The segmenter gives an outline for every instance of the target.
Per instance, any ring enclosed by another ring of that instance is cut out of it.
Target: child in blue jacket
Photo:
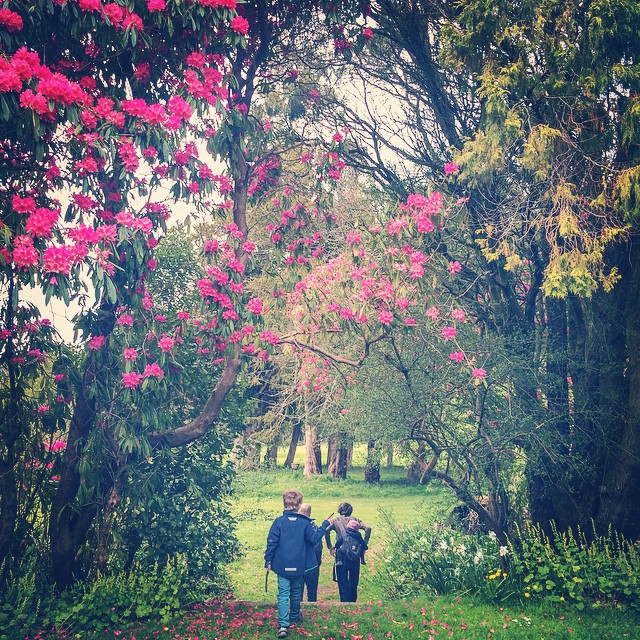
[[[322,540],[330,521],[326,520],[316,528],[310,518],[297,512],[303,500],[303,494],[297,490],[288,490],[283,493],[284,514],[275,519],[268,534],[265,552],[265,567],[278,575],[278,638],[286,638],[290,624],[297,624],[302,618],[300,607],[303,587],[304,573],[307,568],[308,546],[312,547]]]

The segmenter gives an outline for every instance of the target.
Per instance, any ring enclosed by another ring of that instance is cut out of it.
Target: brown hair
[[[303,499],[303,494],[299,490],[291,489],[283,492],[283,499],[284,509],[287,510],[297,511]]]
[[[353,509],[352,505],[346,502],[343,502],[338,505],[337,509],[339,514],[343,516],[349,516],[353,513]]]

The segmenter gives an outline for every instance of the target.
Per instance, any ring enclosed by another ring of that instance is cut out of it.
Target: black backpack
[[[357,538],[347,535],[343,539],[340,550],[345,559],[351,562],[359,562],[361,558],[363,548],[361,543]]]

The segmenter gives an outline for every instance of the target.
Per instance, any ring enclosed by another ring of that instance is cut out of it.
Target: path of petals
[[[316,638],[320,640],[400,640],[418,638],[429,640],[444,640],[450,638],[457,640],[502,640],[509,637],[528,638],[531,632],[547,633],[556,640],[573,638],[573,629],[565,624],[565,616],[559,612],[553,616],[545,615],[536,622],[523,613],[508,612],[502,608],[497,609],[490,620],[470,602],[464,602],[459,598],[451,603],[424,607],[414,602],[389,608],[381,602],[348,605],[343,603],[329,602],[311,605],[304,603],[302,623],[291,627],[289,638]],[[152,631],[140,627],[135,631],[113,631],[116,640],[243,640],[275,637],[277,626],[277,608],[267,603],[251,603],[229,599],[212,601],[197,605],[177,623]]]

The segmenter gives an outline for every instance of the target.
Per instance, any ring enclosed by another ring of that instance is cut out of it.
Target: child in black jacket
[[[369,548],[359,530],[361,523],[354,519],[348,522],[344,535],[339,535],[335,543],[336,555],[336,574],[341,602],[356,602],[360,571],[360,565],[365,564],[364,553]],[[350,558],[346,550],[355,541],[361,550],[357,558]]]

